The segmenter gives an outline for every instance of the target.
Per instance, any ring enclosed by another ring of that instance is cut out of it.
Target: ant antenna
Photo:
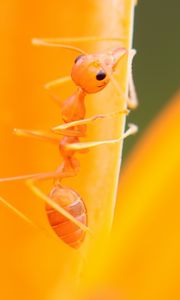
[[[32,44],[35,45],[40,46],[55,47],[62,48],[75,51],[84,55],[87,55],[87,53],[81,49],[77,47],[70,45],[57,44],[55,43],[47,42],[41,39],[35,38],[33,39],[32,40]]]
[[[80,37],[73,37],[65,38],[67,37],[57,38],[39,38],[37,39],[48,43],[64,44],[62,43],[77,43],[82,42],[80,43],[87,42],[98,42],[107,41],[114,42],[118,42],[122,41],[127,40],[127,37],[124,36],[118,37],[119,36],[115,37],[97,36],[84,36]]]

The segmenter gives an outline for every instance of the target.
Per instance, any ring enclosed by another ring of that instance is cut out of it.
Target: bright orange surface
[[[103,273],[106,279],[105,284],[114,293],[119,294],[117,299],[132,300],[159,300],[180,299],[180,289],[179,285],[180,271],[180,220],[179,216],[180,210],[179,184],[180,172],[180,142],[179,138],[180,128],[180,93],[178,93],[170,103],[145,132],[143,137],[132,152],[124,166],[122,171],[115,222],[109,255],[106,261],[105,271]]]
[[[20,2],[7,0],[0,11],[1,25],[0,31],[1,37],[1,61],[0,96],[1,106],[0,119],[1,177],[54,170],[61,161],[58,150],[54,146],[40,142],[13,136],[12,131],[13,127],[33,129],[48,129],[60,123],[60,110],[50,99],[42,88],[43,84],[58,77],[69,74],[75,54],[64,50],[32,47],[31,42],[32,37],[60,37],[93,35],[126,36],[127,40],[122,45],[129,48],[131,38],[132,16],[133,6],[131,0],[105,1],[90,0],[68,1],[62,1],[56,0],[48,2],[40,1]],[[99,269],[99,256],[103,249],[112,220],[117,186],[120,160],[121,145],[117,144],[98,147],[80,158],[81,170],[77,178],[67,180],[66,184],[77,190],[82,195],[88,210],[89,225],[93,232],[93,237],[88,235],[81,252],[76,252],[54,237],[54,239],[26,224],[5,207],[0,204],[0,226],[1,246],[0,251],[1,277],[0,284],[1,296],[2,300],[17,299],[40,299],[45,300],[68,299],[69,295],[73,295],[73,287],[81,281],[80,287],[92,286]],[[7,183],[0,186],[0,194],[41,226],[49,229],[44,209],[44,203],[38,199],[21,183]],[[87,117],[99,113],[106,113],[116,111],[124,107],[126,102],[118,97],[112,85],[98,95],[87,97]],[[99,121],[89,126],[87,141],[101,140],[117,137],[124,131],[124,116],[116,119]],[[127,60],[125,57],[119,65],[120,73],[117,77],[124,92],[127,81]],[[86,51],[92,52],[110,47],[109,42],[78,44]],[[58,93],[64,100],[74,91],[74,87],[71,83],[57,89]],[[48,192],[52,183],[42,184],[43,191]],[[118,43],[111,43],[112,47]],[[86,267],[82,268],[83,263]]]

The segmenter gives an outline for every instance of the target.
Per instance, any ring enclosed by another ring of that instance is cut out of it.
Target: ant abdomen
[[[49,205],[46,204],[46,207],[45,207],[48,219],[51,226],[54,231],[65,243],[74,248],[78,248],[84,240],[85,236],[85,232],[70,220],[58,212],[53,208]],[[82,223],[83,225],[87,225],[87,215],[85,206],[83,201],[78,193],[72,189],[58,185],[56,185],[50,192],[49,196],[54,202],[58,204],[69,213],[78,221]]]

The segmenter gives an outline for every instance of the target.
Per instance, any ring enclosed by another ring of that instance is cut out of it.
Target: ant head
[[[121,56],[126,53],[124,48],[119,48],[119,47],[103,53],[99,53],[88,55],[81,55],[76,58],[72,69],[71,76],[76,85],[80,87],[83,91],[89,94],[92,93],[96,93],[104,88],[108,84],[110,80],[110,76],[114,72],[117,65],[119,61]]]

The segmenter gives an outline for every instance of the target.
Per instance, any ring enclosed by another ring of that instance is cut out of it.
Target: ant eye
[[[101,70],[97,73],[96,78],[99,82],[100,81],[102,80],[106,77],[106,73],[104,71]]]
[[[74,63],[78,63],[77,62],[80,58],[84,56],[85,55],[80,55],[78,56],[77,56],[74,62]]]

